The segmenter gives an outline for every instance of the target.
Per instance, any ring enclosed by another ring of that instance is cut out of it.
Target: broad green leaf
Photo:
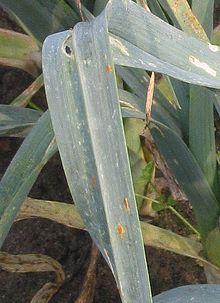
[[[56,146],[53,132],[48,112],[39,119],[37,124],[31,131],[24,141],[6,171],[0,183],[0,245],[1,247],[21,205],[29,192],[38,175],[45,164],[56,151]]]
[[[52,46],[46,50],[51,52],[45,61],[45,71],[47,66],[56,66],[55,71],[47,70],[47,93],[50,99],[49,104],[59,148],[69,184],[74,198],[74,189],[76,190],[75,197],[84,219],[90,231],[112,268],[122,294],[122,301],[134,301],[134,292],[136,301],[143,302],[143,294],[151,300],[149,289],[142,287],[142,293],[138,293],[138,287],[134,287],[133,292],[125,287],[130,278],[136,281],[137,271],[141,271],[140,265],[143,260],[141,256],[140,241],[135,251],[127,250],[132,256],[138,252],[140,264],[134,270],[130,270],[130,275],[124,279],[121,274],[126,271],[127,266],[116,252],[116,243],[118,249],[123,251],[127,245],[127,241],[121,242],[114,234],[116,227],[119,235],[125,235],[124,225],[118,221],[115,211],[108,212],[109,198],[106,194],[104,185],[110,184],[107,178],[113,179],[117,165],[109,167],[103,161],[109,159],[112,165],[114,161],[109,153],[110,149],[118,160],[121,153],[117,154],[117,144],[112,151],[113,141],[110,135],[119,136],[119,129],[115,130],[112,120],[119,118],[117,110],[114,106],[117,99],[113,66],[108,48],[108,37],[106,27],[100,22],[108,18],[108,29],[112,34],[111,38],[112,54],[115,63],[139,68],[159,71],[182,80],[211,87],[219,87],[219,70],[216,64],[219,59],[219,49],[189,36],[171,27],[154,16],[146,12],[130,1],[110,1],[102,15],[93,22],[77,25],[73,31],[73,46],[71,40],[72,32],[67,32],[54,37],[53,43],[57,43],[52,54]],[[91,212],[89,216],[84,210],[96,205],[93,191],[91,194],[91,181],[94,185],[94,180],[98,181],[97,187],[99,196],[95,199],[103,202],[97,213]],[[111,201],[112,210],[114,210],[114,204],[118,199],[116,195],[123,192],[117,190],[120,181],[114,187],[113,197]],[[106,234],[100,234],[100,228],[94,227],[94,223],[102,218]],[[213,199],[213,211],[215,216],[218,211],[218,207]],[[107,94],[97,88],[100,84],[106,86]],[[118,210],[117,215],[121,216],[121,222],[126,222],[125,216]],[[70,154],[65,152],[68,145],[74,152]],[[72,154],[78,155],[77,163],[73,162]],[[141,281],[147,283],[146,270]],[[65,100],[65,107],[58,102],[58,95],[60,100]],[[214,223],[208,221],[202,232],[206,232],[205,228]],[[128,165],[122,159],[121,163],[125,170]],[[132,183],[128,181],[123,187],[124,189]],[[109,254],[109,260],[105,253],[106,246]],[[131,24],[135,24],[135,31],[132,30]],[[90,156],[89,163],[86,156],[89,152]],[[124,199],[126,206],[128,201],[126,195]],[[103,138],[103,128],[105,132],[105,142]],[[74,178],[73,171],[79,174]],[[63,71],[58,74],[61,65]],[[170,46],[174,51],[171,56]],[[135,264],[129,263],[132,269]],[[68,73],[71,81],[67,80]],[[72,185],[73,177],[76,182]],[[121,147],[124,140],[120,140]],[[77,66],[73,69],[76,60]],[[73,110],[73,101],[76,108]],[[173,44],[177,39],[179,43]],[[67,66],[63,63],[69,61]],[[50,83],[52,76],[54,82]],[[148,35],[145,34],[148,27]],[[75,130],[71,131],[75,124]],[[117,180],[121,180],[118,174]],[[89,199],[90,205],[86,204]],[[108,139],[106,141],[106,130]],[[119,144],[116,139],[114,143]],[[94,101],[99,102],[98,106]],[[111,116],[111,123],[108,121]],[[47,47],[51,43],[47,42]],[[133,198],[129,194],[129,199]],[[131,205],[135,205],[134,200]],[[81,133],[77,127],[81,129]]]
[[[184,142],[188,142],[189,117],[189,85],[176,79],[169,77],[165,77],[163,76],[159,82],[157,86],[158,88],[164,95],[169,101],[171,103],[175,105],[176,109],[176,116],[178,116],[177,121],[178,118],[178,124],[182,134]],[[156,120],[161,121],[163,124],[162,120],[157,118]],[[167,125],[167,122],[163,123]],[[175,127],[171,129],[175,130]]]
[[[40,0],[21,0],[17,1],[13,0],[0,0],[0,5],[11,15],[15,18],[26,32],[31,35],[37,40],[40,45],[48,35],[54,32],[61,30],[67,29],[74,26],[80,19],[74,10],[63,0],[46,0],[48,1]]]
[[[187,82],[211,87],[220,88],[220,67],[216,64],[220,59],[220,48],[191,37],[166,23],[128,0],[126,3],[119,1],[117,6],[112,5],[112,13],[109,22],[109,31],[117,37],[111,41],[113,53],[113,58],[115,63],[127,66],[131,66],[163,73]],[[121,19],[119,14],[120,10],[124,10],[123,18]],[[133,24],[136,30],[131,30],[129,24]],[[106,10],[110,9],[110,3]],[[178,41],[178,43],[173,43],[173,41]]]
[[[194,155],[197,161],[208,181],[208,182],[216,195],[218,189],[214,188],[219,186],[216,183],[216,151],[215,138],[214,117],[213,108],[214,96],[213,92],[210,91],[205,88],[201,87],[197,87],[193,86],[190,90],[190,99],[189,122],[189,146],[191,151]]]
[[[100,14],[102,12],[109,0],[96,0],[94,6],[93,14],[96,16]]]
[[[24,137],[28,134],[30,130],[36,123],[42,114],[38,111],[26,108],[18,108],[14,106],[6,105],[0,105],[0,136],[22,137]]]
[[[185,193],[189,199],[193,207],[195,214],[199,230],[203,238],[215,227],[219,213],[219,205],[205,177],[190,151],[178,135],[167,127],[157,122],[151,122],[150,127],[151,133],[159,150],[181,188]]]
[[[0,29],[0,64],[3,65],[14,67],[22,69],[31,74],[35,76],[39,73],[39,71],[41,64],[41,57],[40,50],[33,38],[29,36],[23,34],[8,30],[4,29]]]
[[[87,229],[98,246],[113,272],[120,291],[123,302],[152,302],[146,263],[132,183],[120,110],[113,64],[105,18],[101,17],[90,23],[79,23],[75,28],[72,36],[68,32],[55,35],[47,39],[43,49],[43,63],[45,84],[50,112],[58,146],[68,183],[74,200],[80,212]],[[130,245],[134,238],[136,242],[135,246]],[[65,49],[71,50],[67,55]],[[98,81],[98,85],[94,82],[94,78]],[[100,90],[100,86],[106,89]],[[129,228],[135,225],[135,229]]]
[[[191,302],[196,303],[204,303],[208,302],[213,303],[217,303],[219,302],[220,292],[220,286],[218,285],[205,284],[201,285],[190,285],[184,286],[169,290],[165,292],[154,297],[154,303],[187,303]]]
[[[178,81],[172,80],[174,86],[178,85],[176,91],[182,109],[179,111],[181,120],[184,127],[183,133],[184,133],[185,142],[189,144],[190,148],[199,164],[215,194],[218,194],[218,185],[216,177],[216,163],[214,129],[213,107],[214,97],[213,93],[204,88],[190,86],[189,90],[187,89],[187,85],[183,86],[183,84],[179,85]],[[186,0],[179,3],[172,0],[159,0],[167,8],[171,18],[174,17],[179,24],[180,27],[185,31],[206,41],[209,40],[199,21],[201,22],[210,37],[211,33],[210,24],[212,25],[212,16],[214,15],[209,13],[213,11],[213,1],[192,1],[193,13],[191,10]],[[190,99],[189,106],[187,96],[189,94]],[[194,10],[198,19],[193,14]],[[189,122],[189,130],[187,125]]]
[[[189,146],[197,161],[208,181],[213,191],[217,195],[219,186],[216,173],[216,150],[215,139],[214,116],[213,108],[214,94],[206,89],[194,86],[190,86],[189,125]],[[213,25],[213,16],[214,0],[206,0],[202,1],[192,0],[192,6],[193,12],[198,18],[207,34],[208,38],[212,37]],[[207,39],[205,34],[200,38]]]

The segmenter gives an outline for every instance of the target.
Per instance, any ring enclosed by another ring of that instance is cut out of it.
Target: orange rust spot
[[[129,209],[129,205],[128,198],[126,196],[124,199],[124,207],[127,209]]]
[[[97,181],[96,176],[92,176],[91,179],[91,183],[93,188],[97,187],[96,186]]]
[[[106,71],[107,73],[111,73],[112,72],[112,68],[110,64],[109,63],[106,67]]]
[[[117,232],[120,237],[123,238],[125,233],[125,229],[122,224],[119,224],[117,228]]]

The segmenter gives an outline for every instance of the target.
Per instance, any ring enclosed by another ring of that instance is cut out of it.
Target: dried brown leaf
[[[96,270],[98,257],[99,255],[99,251],[94,243],[92,245],[90,260],[89,266],[85,276],[82,288],[79,296],[75,302],[76,303],[92,303],[94,295],[96,282]]]

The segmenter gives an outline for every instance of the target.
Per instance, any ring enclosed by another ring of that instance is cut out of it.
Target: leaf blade
[[[29,134],[23,143],[7,169],[0,183],[0,245],[1,247],[22,203],[29,192],[41,169],[48,160],[56,151],[56,146],[48,112],[41,117],[36,125]]]
[[[108,42],[108,37],[103,20],[99,19],[94,23],[87,24],[83,23],[75,27],[73,44],[70,48],[75,50],[74,56],[78,64],[76,68],[73,57],[68,59],[62,51],[64,42],[58,42],[56,53],[57,57],[46,55],[54,46],[44,50],[44,71],[47,92],[52,119],[61,156],[69,185],[75,202],[78,206],[88,229],[113,271],[124,302],[151,302],[151,298],[144,254],[139,226],[135,200],[131,181],[126,148],[123,133],[117,94],[116,85]],[[60,104],[60,100],[51,89],[51,79],[49,66],[56,64],[64,67],[66,59],[66,67],[61,75],[53,74],[55,86],[59,86],[60,80],[69,74],[74,81],[63,81],[63,85],[69,84],[57,90],[56,95],[61,91],[64,104]],[[93,82],[94,76],[103,86],[108,88],[108,95],[96,88]],[[70,150],[74,150],[75,160],[67,154],[64,145],[69,146]],[[78,92],[77,98],[72,100],[68,97],[75,96],[67,90]],[[132,238],[136,238],[136,245],[133,249],[129,243]],[[66,124],[66,115],[69,116],[70,125]],[[124,259],[123,255],[128,253],[128,248],[130,257]],[[125,198],[129,205],[126,209],[124,202]],[[135,230],[129,229],[131,225],[136,226]],[[62,121],[63,127],[58,124],[58,120]],[[106,189],[110,187],[111,196]],[[97,64],[92,66],[93,59]],[[75,175],[69,173],[75,170]],[[97,51],[91,53],[91,49]],[[74,125],[75,131],[71,131]],[[111,161],[111,167],[107,164]],[[105,52],[101,51],[104,46]],[[66,130],[64,135],[62,129]],[[133,286],[127,288],[128,284]],[[69,182],[74,179],[74,183]],[[125,275],[129,270],[129,275]],[[61,35],[57,38],[61,39]]]

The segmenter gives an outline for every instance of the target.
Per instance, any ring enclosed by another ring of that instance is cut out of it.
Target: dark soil
[[[72,303],[76,300],[83,282],[88,263],[91,246],[91,239],[87,232],[71,229],[45,219],[31,219],[14,223],[6,240],[2,250],[12,254],[39,253],[48,255],[59,261],[62,265],[66,275],[66,279],[64,284],[56,295],[51,299],[50,303]],[[148,247],[147,251],[149,268],[153,292],[153,294],[157,294],[165,290],[179,286],[188,284],[205,283],[205,277],[202,269],[194,260],[161,250]],[[30,273],[26,274],[10,273],[0,270],[1,287],[0,292],[0,303],[28,303],[36,292],[48,281],[53,281],[54,275],[50,273]],[[37,180],[30,194],[31,197],[43,199],[71,202],[71,198],[58,153],[49,162],[42,171]],[[8,104],[32,82],[32,77],[26,73],[19,70],[2,67],[0,69],[0,103]],[[117,303],[121,302],[117,288],[110,270],[101,256],[98,261],[96,290],[93,303]],[[2,176],[22,141],[22,139],[0,138],[0,178]],[[168,212],[162,212],[152,223],[172,230],[183,235],[187,234],[187,230],[183,228],[180,222]],[[0,10],[0,27],[21,31],[7,16],[4,12]],[[35,102],[46,109],[46,103],[43,89],[35,97]],[[179,208],[192,222],[193,218],[189,205],[181,204]]]

